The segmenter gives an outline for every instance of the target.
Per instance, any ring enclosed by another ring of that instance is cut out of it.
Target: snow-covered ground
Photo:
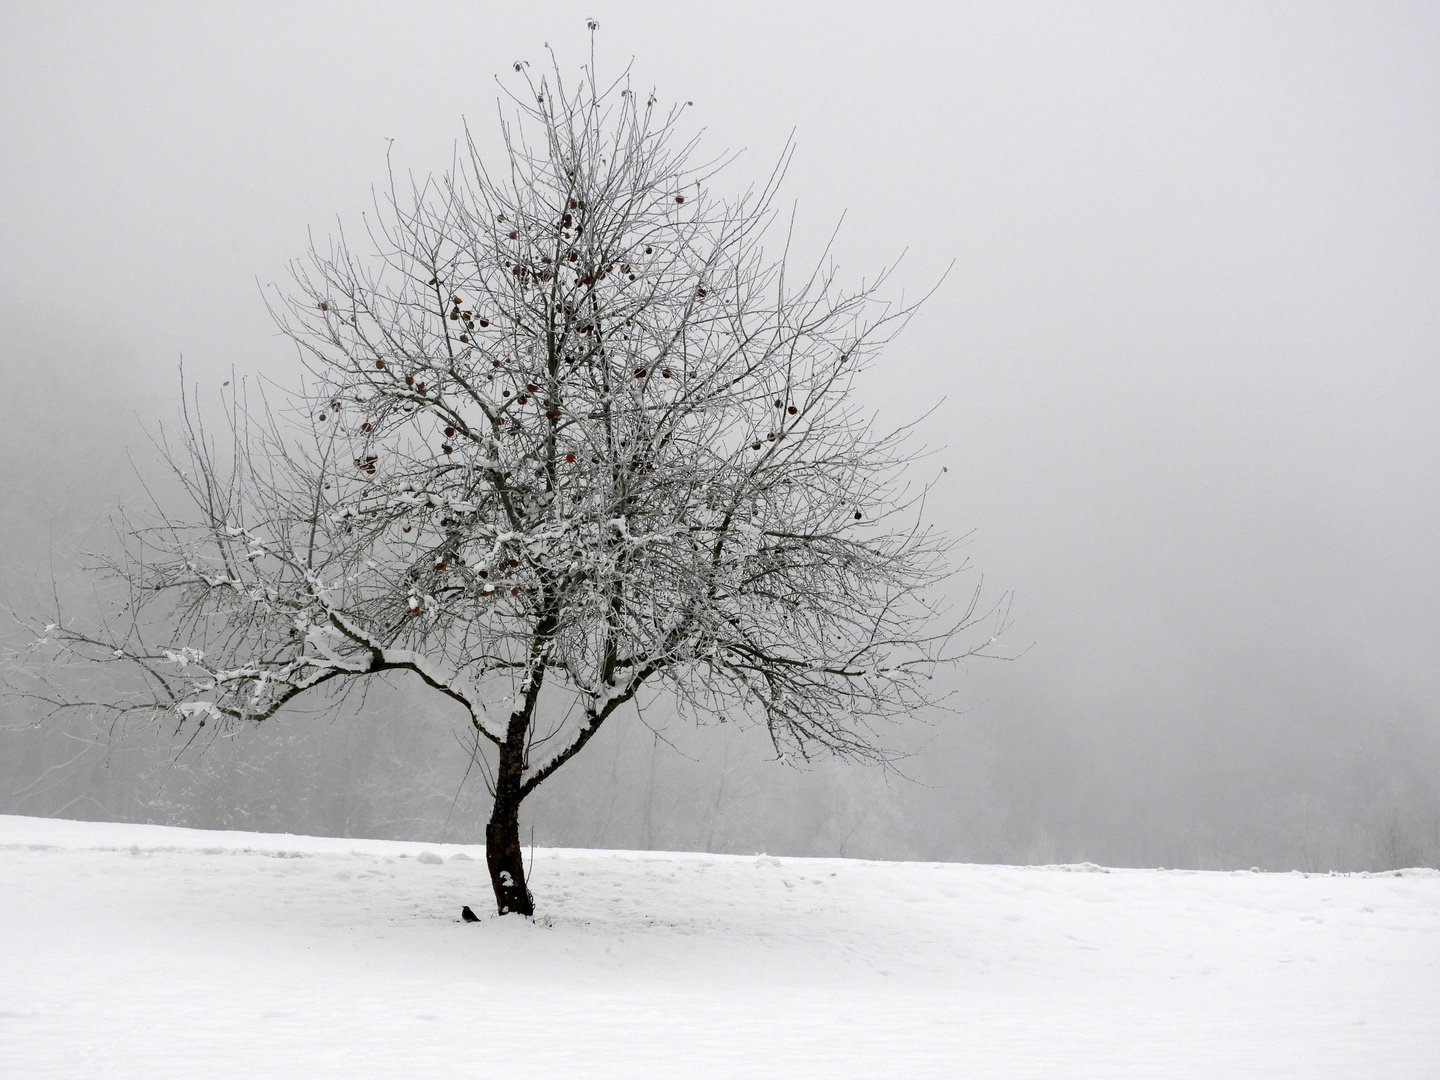
[[[1440,872],[1339,876],[935,864],[538,849],[532,873],[541,917],[458,921],[462,903],[490,912],[482,850],[461,846],[203,831],[0,816],[0,1073],[7,1077],[608,1077],[1361,1078],[1440,1077]]]

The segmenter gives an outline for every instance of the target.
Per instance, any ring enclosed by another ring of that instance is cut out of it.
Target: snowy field
[[[489,913],[483,853],[479,848],[0,817],[0,1075],[34,1077],[608,1077],[1440,1078],[1440,873],[1428,870],[1353,876],[1015,867],[537,849],[532,873],[541,916],[459,922],[461,904]]]

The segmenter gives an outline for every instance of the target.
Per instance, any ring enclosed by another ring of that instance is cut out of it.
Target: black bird
[[[461,917],[463,921],[468,923],[481,921],[468,905],[462,907]]]

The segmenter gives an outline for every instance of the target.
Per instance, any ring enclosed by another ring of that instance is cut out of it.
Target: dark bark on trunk
[[[487,862],[499,915],[515,913],[533,917],[534,903],[525,878],[523,852],[520,841],[518,814],[522,798],[521,783],[524,726],[518,718],[512,721],[510,737],[501,749],[496,777],[495,799],[491,817],[486,830]]]
[[[520,841],[518,815],[519,801],[503,803],[497,794],[496,803],[486,830],[486,850],[487,862],[499,914],[503,915],[513,913],[530,916],[534,913],[533,899],[525,879],[523,852]]]

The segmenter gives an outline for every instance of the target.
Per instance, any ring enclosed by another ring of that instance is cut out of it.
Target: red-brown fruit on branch
[[[573,463],[576,459],[576,455],[573,453],[567,453],[565,456],[565,461],[568,463]]]
[[[455,433],[455,429],[451,426],[447,426],[444,430],[445,437],[452,437]]]
[[[361,424],[360,429],[363,432],[368,433],[372,431],[372,426],[370,422],[365,422]]]
[[[468,334],[461,334],[458,339],[461,343],[468,344],[470,340]]]
[[[675,202],[678,204],[683,204],[686,197],[677,195],[675,198]]]
[[[453,453],[454,447],[447,443],[443,443],[441,448],[444,453],[448,455]]]
[[[413,376],[407,375],[404,380],[407,386],[413,386],[415,381]]]
[[[792,405],[787,408],[788,414],[792,415],[796,415],[798,412],[798,408]]]
[[[662,377],[668,379],[671,377],[671,370],[668,368],[664,368],[661,373]]]
[[[638,379],[642,379],[646,377],[647,373],[647,369],[643,368],[635,369],[635,377]]]
[[[375,363],[376,368],[380,370],[384,370],[386,366],[385,362],[382,360],[376,360]]]

